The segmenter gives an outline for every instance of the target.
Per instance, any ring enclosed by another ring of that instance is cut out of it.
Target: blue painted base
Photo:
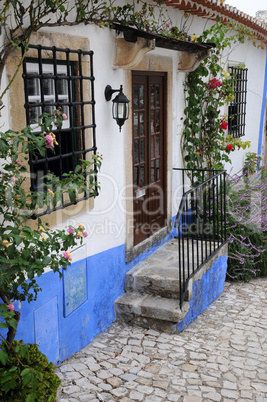
[[[58,364],[88,344],[95,336],[108,328],[115,319],[114,302],[124,291],[125,274],[139,262],[144,259],[172,237],[172,233],[160,240],[129,263],[125,263],[125,245],[119,246],[89,257],[74,263],[64,272],[62,281],[59,276],[51,271],[36,279],[42,291],[38,295],[37,301],[29,303],[22,303],[21,310],[16,302],[15,309],[20,311],[21,317],[16,336],[18,340],[23,339],[25,343],[37,343],[41,351],[54,363]],[[5,335],[5,330],[1,330],[1,334]]]
[[[192,290],[192,297],[189,303],[190,307],[188,312],[184,319],[177,325],[177,331],[179,332],[186,328],[195,318],[199,315],[223,292],[226,274],[227,266],[227,256],[221,256],[216,259],[211,268],[207,270],[205,274],[198,280],[193,283]]]
[[[21,311],[21,318],[17,332],[16,339],[23,339],[25,343],[37,343],[41,351],[47,356],[49,360],[57,364],[69,357],[92,341],[97,334],[107,329],[115,319],[114,302],[124,291],[125,274],[138,263],[143,260],[149,255],[175,235],[175,228],[169,235],[155,243],[152,247],[141,254],[129,263],[125,263],[125,245],[119,246],[89,257],[74,263],[64,273],[63,281],[57,275],[50,271],[38,278],[38,283],[42,290],[38,295],[37,301],[30,303],[23,303],[20,310],[17,302],[14,309]],[[192,299],[190,303],[190,310],[184,320],[178,325],[177,329],[182,330],[214,300],[223,290],[227,263],[225,258],[216,261],[211,269],[204,274],[201,280],[194,283]],[[5,334],[5,329],[0,333]]]

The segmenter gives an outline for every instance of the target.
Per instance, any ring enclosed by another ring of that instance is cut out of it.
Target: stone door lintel
[[[129,42],[122,38],[117,38],[116,41],[115,49],[114,68],[133,69],[140,63],[145,55],[149,52],[154,50],[156,46],[155,38],[151,40],[140,37],[138,37],[136,42]],[[203,50],[199,50],[196,52],[178,51],[179,55],[178,64],[178,71],[185,72],[190,72],[195,70],[199,65],[202,60],[209,56],[209,52],[208,48]]]

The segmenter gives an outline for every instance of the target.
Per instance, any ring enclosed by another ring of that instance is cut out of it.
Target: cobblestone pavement
[[[61,392],[58,400],[64,402],[85,401],[142,401],[146,402],[177,401],[193,402],[204,401],[254,401],[267,402],[267,279],[258,279],[248,283],[230,284],[226,282],[224,293],[186,329],[182,333],[171,335],[115,323],[105,332],[99,335],[83,349],[64,362],[58,367],[57,372],[62,380]]]

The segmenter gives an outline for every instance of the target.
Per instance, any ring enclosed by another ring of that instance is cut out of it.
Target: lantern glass
[[[119,126],[121,132],[121,128],[125,121],[129,116],[129,101],[127,97],[124,94],[122,90],[122,85],[121,85],[119,90],[113,90],[111,86],[109,84],[105,89],[105,97],[107,101],[111,100],[111,97],[114,92],[119,92],[116,97],[112,100],[113,104],[112,109],[112,114],[113,118],[117,121],[117,123]]]
[[[115,119],[124,119],[124,120],[128,119],[129,115],[129,105],[128,103],[120,102],[119,103],[115,102],[113,104],[113,112],[112,112],[114,120]]]

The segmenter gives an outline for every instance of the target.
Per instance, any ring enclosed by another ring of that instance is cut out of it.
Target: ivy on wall
[[[227,116],[221,115],[222,107],[228,104],[234,97],[233,84],[235,80],[235,76],[231,77],[226,70],[226,63],[222,61],[224,53],[234,45],[250,39],[256,47],[256,41],[253,34],[246,27],[229,24],[225,25],[219,20],[210,28],[205,30],[202,35],[195,39],[200,43],[207,42],[211,42],[215,43],[216,47],[210,50],[210,55],[199,66],[195,71],[188,73],[184,84],[185,88],[185,96],[186,106],[184,112],[185,116],[182,137],[182,150],[186,169],[193,169],[199,168],[218,169],[223,169],[224,162],[231,162],[230,154],[233,150],[242,148],[244,149],[250,146],[250,142],[244,142],[239,138],[232,138],[231,135],[226,136],[228,123]]]

